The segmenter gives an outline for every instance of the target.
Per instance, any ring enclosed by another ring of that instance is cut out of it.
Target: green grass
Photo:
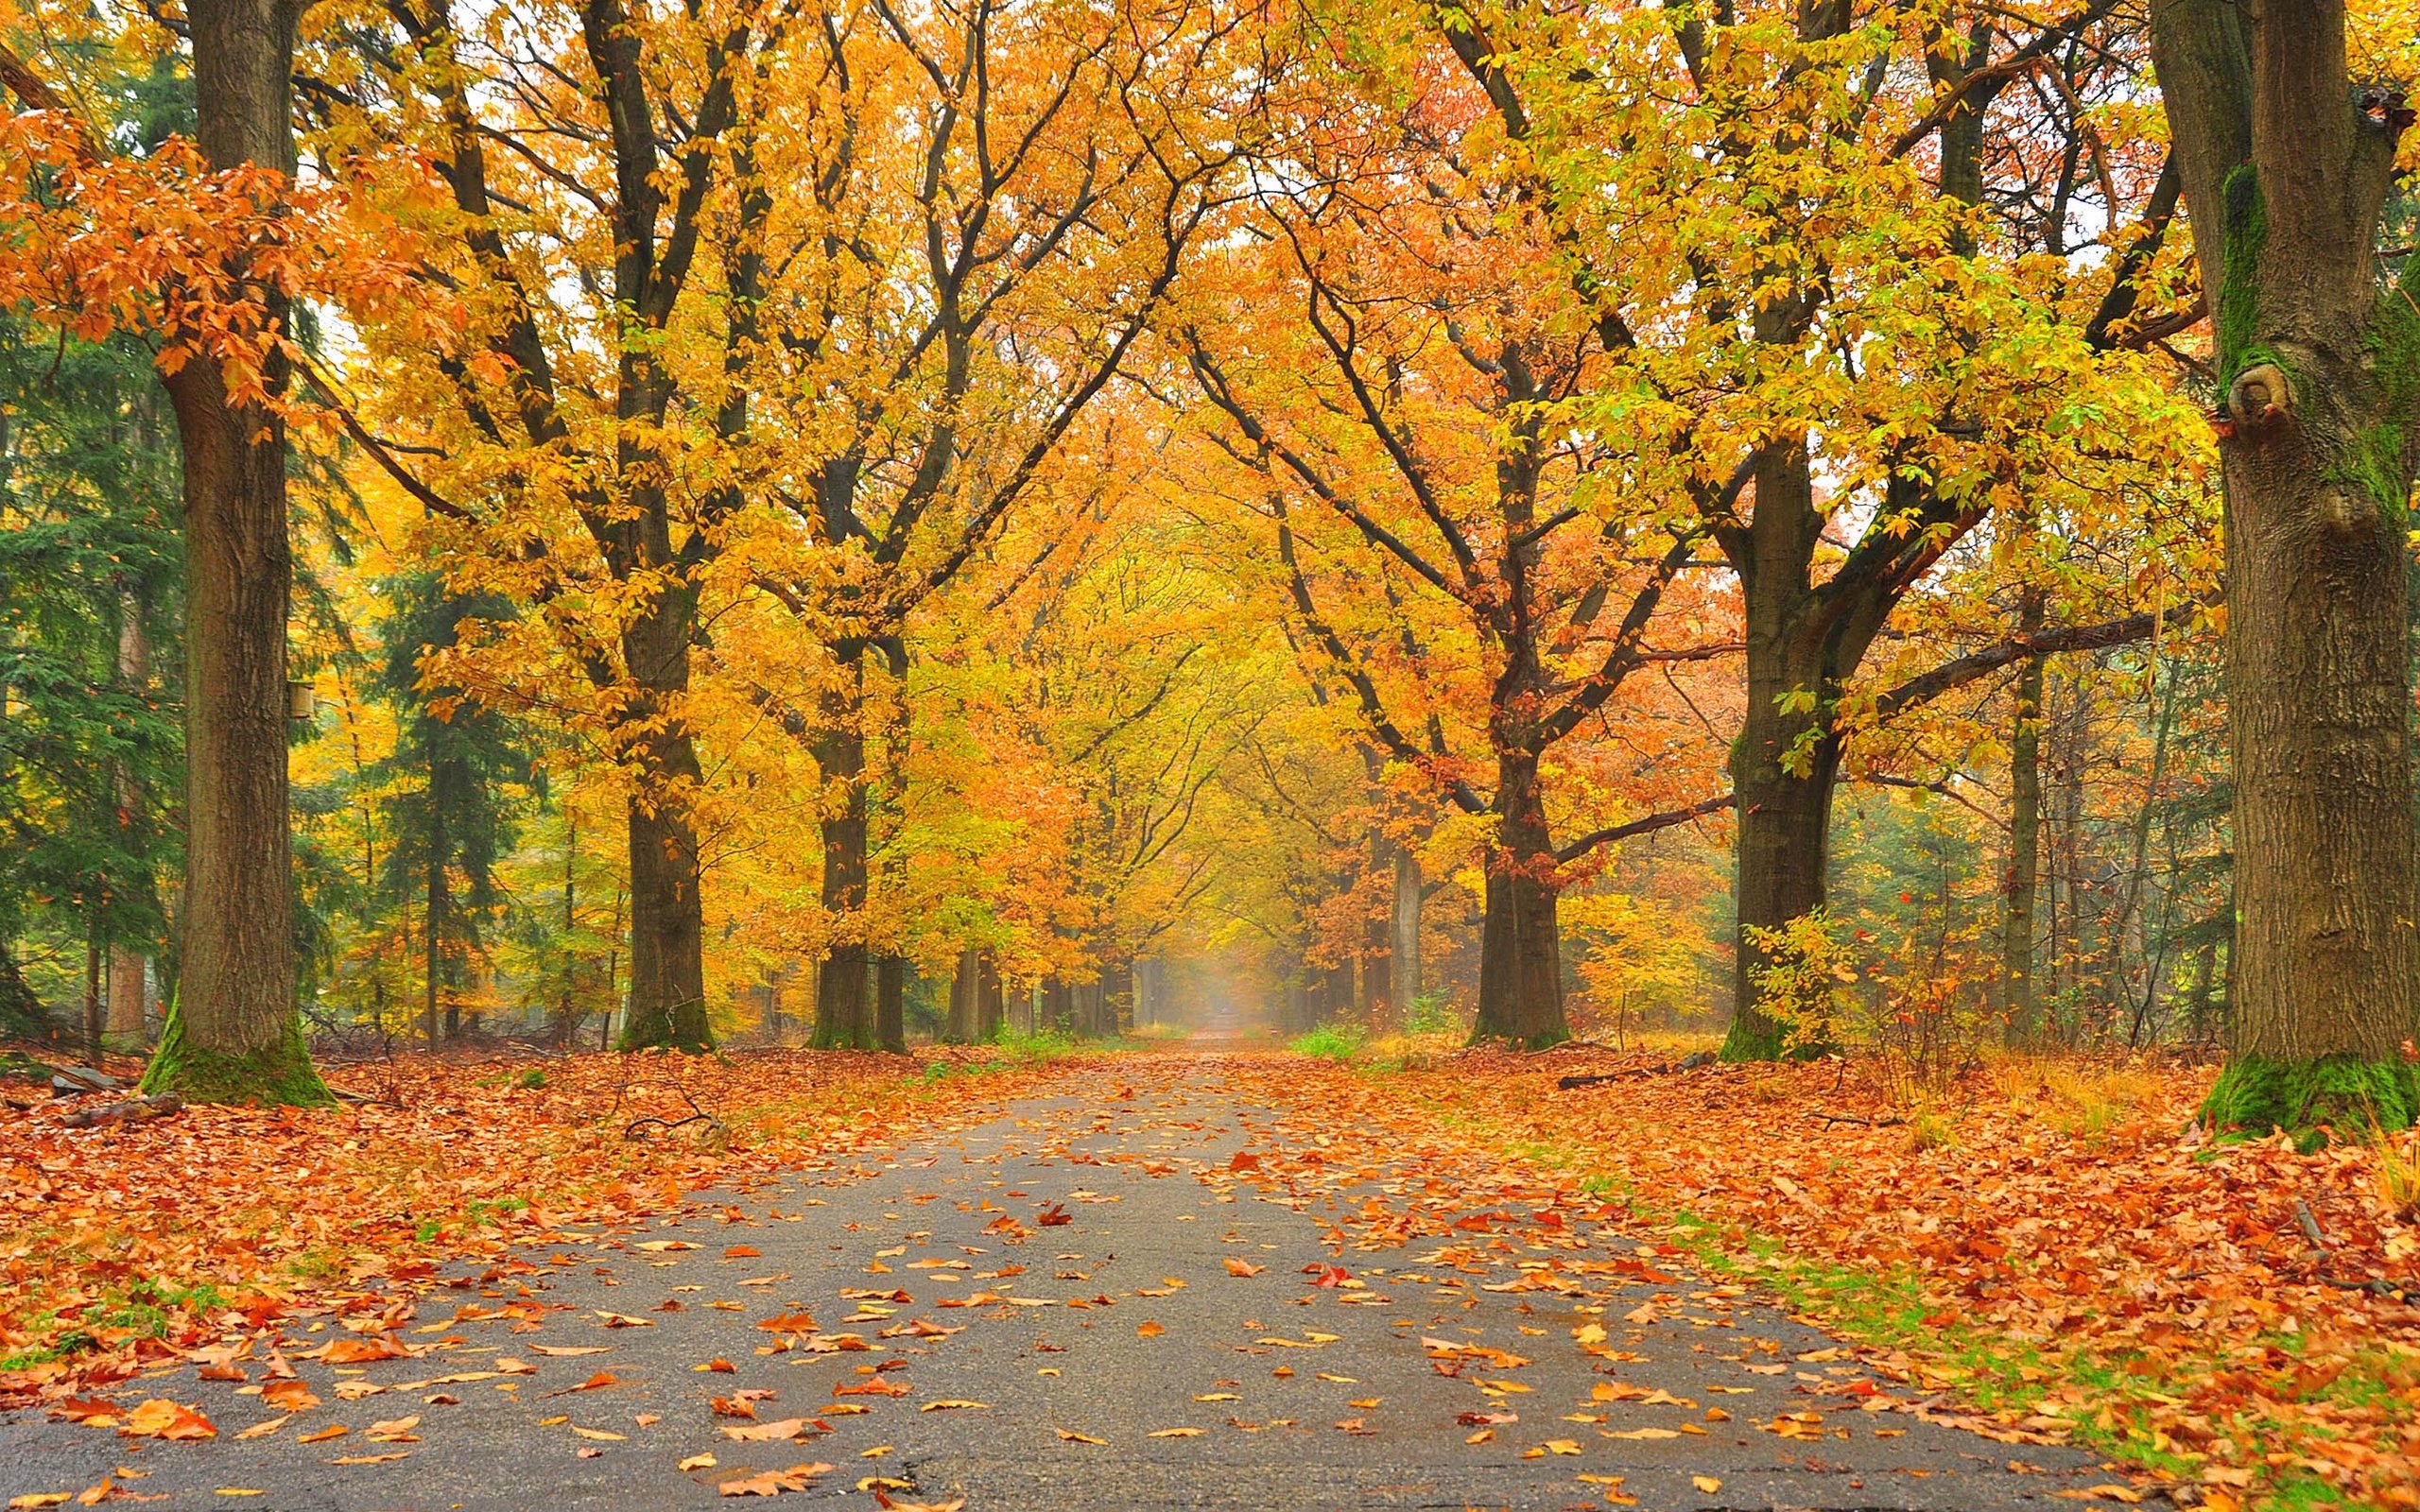
[[[2172,1400],[2195,1385],[2193,1379],[2151,1357],[2048,1356],[2037,1347],[1931,1311],[1922,1297],[1921,1273],[1910,1267],[1863,1267],[1792,1251],[1780,1240],[1652,1201],[1552,1145],[1521,1140],[1512,1152],[1542,1167],[1581,1173],[1581,1186],[1594,1196],[1625,1204],[1634,1223],[1657,1227],[1706,1274],[1745,1283],[1820,1321],[1827,1331],[1851,1343],[1904,1350],[1924,1362],[1930,1385],[1947,1385],[1960,1398],[1985,1411],[2033,1412],[2058,1385],[2083,1385],[2103,1406],[2090,1417],[2060,1416],[2075,1440],[2110,1456],[2180,1481],[2191,1481],[2202,1459],[2170,1452],[2158,1445],[2149,1407],[2160,1397]],[[2357,1357],[2350,1367],[2308,1394],[2308,1399],[2351,1406],[2409,1400],[2415,1386],[2412,1365],[2380,1352]],[[2297,1512],[2351,1505],[2345,1492],[2318,1476],[2298,1469],[2283,1471],[2259,1489],[2250,1504],[2263,1512]],[[1438,1122],[1492,1142],[1498,1133],[1480,1121],[1430,1102]],[[2278,1334],[2256,1342],[2293,1352],[2303,1346],[2301,1334]]]
[[[1364,1045],[1366,1038],[1363,1029],[1350,1024],[1322,1024],[1290,1040],[1288,1047],[1294,1054],[1340,1062],[1349,1061]]]

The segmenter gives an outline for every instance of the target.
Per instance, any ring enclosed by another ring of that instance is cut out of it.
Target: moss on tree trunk
[[[2256,1054],[2240,1054],[2231,1058],[2204,1106],[2202,1119],[2215,1130],[2258,1136],[2283,1129],[2296,1133],[2307,1149],[2318,1146],[2323,1129],[2342,1137],[2361,1136],[2376,1128],[2401,1128],[2420,1120],[2420,1069],[2400,1059],[2367,1059],[2352,1055],[2335,1055],[2312,1060],[2273,1058]]]
[[[213,1051],[192,1043],[187,1035],[181,1005],[171,1002],[158,1046],[139,1086],[147,1096],[174,1092],[194,1103],[321,1106],[335,1102],[332,1094],[310,1062],[299,1018],[288,1020],[283,1036],[273,1044],[240,1055]]]

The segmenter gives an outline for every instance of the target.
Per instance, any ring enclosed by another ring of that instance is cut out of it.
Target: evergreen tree
[[[456,644],[465,620],[507,618],[510,607],[493,596],[451,593],[439,574],[423,571],[390,581],[379,690],[398,711],[399,730],[394,753],[372,770],[377,782],[406,779],[388,809],[389,852],[382,858],[380,888],[396,906],[415,906],[421,916],[424,962],[423,1029],[429,1040],[459,1035],[461,996],[474,980],[505,901],[495,876],[496,860],[516,844],[516,790],[530,781],[530,763],[511,720],[451,688],[425,683],[420,668],[428,653]]]

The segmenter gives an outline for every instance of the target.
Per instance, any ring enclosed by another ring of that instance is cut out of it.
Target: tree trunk
[[[1500,817],[1497,842],[1488,861],[1479,967],[1478,1008],[1472,1041],[1500,1040],[1535,1050],[1571,1038],[1563,1005],[1559,936],[1557,864],[1544,816],[1535,758],[1518,751],[1499,755],[1495,805]]]
[[[123,943],[111,946],[108,962],[108,999],[103,1038],[109,1048],[124,1052],[142,1050],[146,1037],[146,954]],[[139,604],[132,593],[122,593],[116,669],[121,688],[139,693],[148,679],[148,646],[143,631]],[[132,823],[146,798],[130,766],[121,761],[115,768],[113,786],[123,826]]]
[[[961,1045],[975,1043],[978,1038],[976,1027],[980,991],[981,957],[975,946],[961,948],[953,977],[949,1008],[942,1035],[942,1042]]]
[[[1071,988],[1055,974],[1045,979],[1041,988],[1040,1022],[1036,1024],[1037,1031],[1047,1030],[1064,1034],[1072,1032],[1074,1001]]]
[[[838,687],[826,703],[826,727],[817,739],[816,753],[824,789],[822,902],[836,933],[819,981],[813,1046],[820,1049],[870,1049],[877,1043],[868,1002],[868,955],[862,934],[868,877],[868,834],[864,766],[862,676],[863,646],[848,647],[841,656]]]
[[[1738,816],[1735,898],[1737,915],[1733,1022],[1720,1054],[1728,1060],[1771,1059],[1785,1054],[1787,1030],[1758,1005],[1758,974],[1769,959],[1751,933],[1781,927],[1824,905],[1826,892],[1829,816],[1841,760],[1841,737],[1831,725],[1838,700],[1893,601],[1886,579],[1870,575],[1814,588],[1809,574],[1825,518],[1817,507],[1809,455],[1803,445],[1769,447],[1754,467],[1754,511],[1744,538],[1729,548],[1744,589],[1747,700],[1742,733],[1730,760]],[[1830,1046],[1805,1041],[1798,1054],[1819,1054]]]
[[[441,843],[432,835],[432,855],[426,869],[424,938],[424,972],[423,1026],[425,1042],[433,1052],[440,1044],[440,965],[441,954],[441,919],[444,889],[444,875],[441,862],[435,855]]]
[[[2036,1037],[2038,1011],[2034,962],[2041,809],[2041,716],[2045,680],[2043,658],[2034,657],[2023,663],[2014,694],[2014,730],[2011,744],[2010,854],[2005,883],[2002,936],[2004,1038],[2011,1046],[2031,1044]]]
[[[142,1088],[147,1093],[177,1092],[190,1101],[327,1102],[330,1094],[310,1064],[299,1017],[291,909],[292,863],[288,824],[286,620],[291,588],[284,423],[268,406],[231,404],[217,360],[198,352],[165,381],[176,415],[182,457],[185,521],[187,790],[183,937],[178,992]],[[202,154],[217,169],[255,163],[292,176],[291,60],[298,8],[279,0],[194,0],[187,6]],[[268,383],[282,387],[285,365],[273,355],[266,364]],[[284,299],[264,289],[271,318],[284,326]]]
[[[2420,444],[2420,276],[2381,280],[2375,254],[2402,121],[2394,99],[2374,112],[2350,88],[2342,0],[2242,8],[2223,0],[2154,0],[2153,44],[2205,287],[2211,287],[2224,416],[2219,426],[2226,511],[2228,597],[2225,646],[2236,862],[2235,1054],[2203,1110],[2211,1126],[2254,1131],[2402,1127],[2420,1116],[2420,1076],[2399,1049],[2420,1028],[2420,844],[2415,844],[2406,568],[2409,507]]]
[[[885,954],[876,962],[877,991],[874,1028],[876,1042],[880,1049],[894,1053],[905,1053],[904,1005],[906,961],[899,955]]]
[[[629,805],[631,978],[628,1012],[619,1045],[625,1051],[668,1046],[697,1053],[712,1046],[706,1008],[702,959],[703,927],[698,843],[689,807],[701,777],[694,741],[681,709],[689,686],[695,593],[683,585],[665,585],[623,634],[625,666],[633,688],[629,713],[647,730],[634,744],[640,783]]]
[[[1392,917],[1373,912],[1365,920],[1360,967],[1361,1006],[1365,1022],[1379,1033],[1391,1032],[1401,1023],[1401,1005],[1396,1001],[1391,951]],[[1392,876],[1394,845],[1384,834],[1373,832],[1370,842],[1373,875]]]
[[[974,1039],[977,1042],[988,1042],[997,1038],[1004,1024],[1005,1013],[1005,994],[994,958],[986,951],[980,958],[977,987],[977,1000]]]
[[[85,956],[85,988],[82,1018],[86,1057],[96,1070],[99,1066],[104,1048],[104,1010],[102,993],[102,966],[104,953],[99,941],[98,919],[95,916],[90,921]]]
[[[1394,852],[1391,927],[1392,931],[1392,985],[1400,1009],[1407,1015],[1424,990],[1421,948],[1423,885],[1417,855],[1408,847],[1397,847]]]

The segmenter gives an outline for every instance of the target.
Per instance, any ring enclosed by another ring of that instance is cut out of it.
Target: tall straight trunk
[[[2037,1034],[2038,1008],[2034,961],[2041,824],[2041,714],[2045,680],[2043,658],[2033,657],[2023,663],[2015,689],[2011,762],[2010,851],[2003,894],[2002,955],[2004,1038],[2010,1045],[2031,1044]],[[2032,600],[2038,624],[2038,598]]]
[[[903,1054],[906,1047],[904,1021],[906,961],[896,954],[885,954],[878,958],[876,965],[876,991],[874,1032],[878,1049]]]
[[[1562,993],[1556,861],[1544,816],[1535,757],[1517,750],[1499,754],[1495,805],[1500,818],[1496,842],[1487,866],[1479,969],[1478,1008],[1472,1040],[1508,1041],[1528,1048],[1540,1048],[1570,1039]]]
[[[1046,978],[1042,986],[1037,1028],[1067,1033],[1073,1030],[1074,999],[1071,988],[1055,974]]]
[[[99,921],[96,909],[90,922],[85,955],[85,988],[83,1005],[83,1028],[86,1057],[97,1068],[105,1047],[102,981],[103,950],[100,944]]]
[[[943,1042],[953,1044],[971,1044],[977,1040],[976,1025],[980,989],[981,955],[974,946],[961,948],[953,975],[949,1005],[942,1038]]]
[[[110,947],[108,962],[108,997],[103,1037],[110,1049],[139,1051],[146,1037],[146,954],[120,942]],[[148,677],[148,644],[143,629],[139,603],[131,592],[121,592],[116,669],[119,687],[132,693],[143,689]],[[130,766],[121,760],[113,772],[113,788],[123,825],[130,825],[145,802],[145,794]]]
[[[2342,0],[2243,7],[2227,0],[2153,0],[2152,41],[2204,286],[2214,290],[2229,598],[2225,643],[2238,924],[2232,959],[2236,1052],[2204,1109],[2215,1128],[2356,1131],[2420,1117],[2420,1075],[2399,1051],[2420,1029],[2420,851],[2413,820],[2412,690],[2407,644],[2407,527],[2420,443],[2420,273],[2408,252],[2398,277],[2383,278],[2376,255],[2399,134],[2410,120],[2400,97],[2358,99],[2349,81]]]
[[[199,352],[166,379],[182,453],[186,607],[186,849],[179,990],[143,1085],[149,1092],[176,1091],[194,1101],[326,1102],[330,1094],[310,1064],[299,1017],[291,905],[292,864],[288,821],[286,624],[292,577],[286,514],[285,438],[282,420],[268,406],[231,403],[216,359]],[[292,47],[301,8],[285,0],[193,0],[186,9],[199,108],[198,133],[203,156],[216,169],[255,164],[292,176],[295,161],[290,112]],[[285,364],[272,354],[265,374],[272,387],[284,387]],[[286,312],[282,297],[260,291],[281,328]]]
[[[998,974],[995,959],[987,952],[981,955],[977,978],[974,1040],[978,1042],[987,1042],[996,1038],[1004,1025],[1006,1005],[1004,986]]]
[[[565,807],[566,835],[563,910],[562,924],[564,942],[568,945],[577,924],[577,877],[576,867],[578,835],[576,813],[567,803]],[[570,1044],[577,1022],[575,974],[566,960],[562,975],[557,1012],[558,1019],[557,1042]]]
[[[693,737],[682,708],[689,687],[697,591],[676,582],[662,586],[623,633],[624,662],[631,686],[628,713],[642,732],[633,744],[642,777],[629,803],[631,984],[628,1017],[619,1042],[624,1050],[666,1046],[699,1052],[711,1047],[702,963],[703,929],[699,847],[689,806],[702,776]],[[661,515],[661,499],[650,496],[648,517],[634,524],[636,556],[669,560],[670,545]]]
[[[1418,858],[1409,847],[1396,847],[1393,858],[1393,880],[1390,925],[1392,936],[1392,983],[1399,1006],[1406,1014],[1424,991],[1421,937],[1423,903],[1423,884]]]
[[[862,645],[852,645],[841,654],[836,689],[826,700],[825,728],[817,739],[816,755],[824,787],[822,904],[837,930],[818,984],[814,1047],[821,1049],[869,1049],[878,1043],[868,999],[868,954],[862,933],[868,877],[868,819],[866,799]]]
[[[1396,1000],[1391,949],[1391,916],[1373,912],[1364,920],[1363,947],[1360,959],[1361,1006],[1365,1021],[1382,1032],[1391,1030],[1401,1021],[1400,1005]],[[1394,845],[1382,833],[1373,833],[1370,840],[1373,875],[1392,876]]]
[[[432,841],[432,855],[426,869],[424,940],[424,1035],[429,1049],[437,1049],[441,1040],[440,1007],[442,938],[441,922],[444,904],[445,877],[442,862],[437,856],[442,843]]]

